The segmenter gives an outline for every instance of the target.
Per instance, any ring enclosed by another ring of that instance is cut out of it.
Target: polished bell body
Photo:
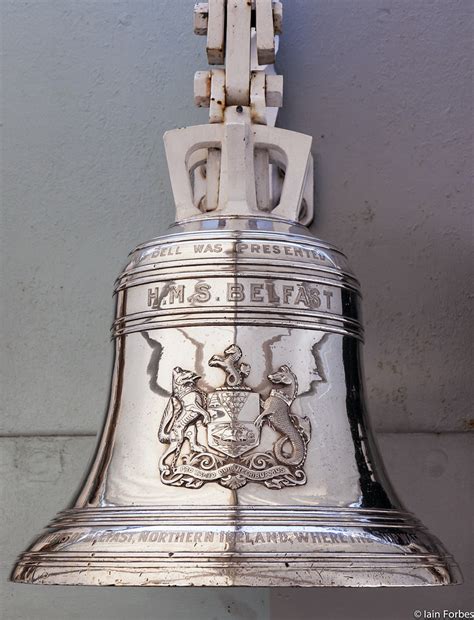
[[[178,218],[167,234],[142,245],[133,252],[116,285],[115,361],[109,409],[93,463],[75,504],[57,516],[45,532],[18,561],[13,574],[14,581],[47,584],[122,585],[399,586],[451,584],[459,580],[458,567],[436,539],[400,503],[386,477],[367,418],[360,351],[363,337],[359,284],[340,250],[314,237],[304,224],[312,219],[310,138],[253,121],[251,106],[228,105],[220,122],[169,132],[165,139]],[[262,194],[270,196],[262,209]]]

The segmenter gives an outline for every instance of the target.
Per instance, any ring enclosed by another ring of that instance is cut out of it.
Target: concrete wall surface
[[[111,357],[112,286],[131,248],[165,231],[174,214],[162,139],[165,129],[206,122],[208,112],[193,107],[193,72],[207,68],[204,39],[192,34],[192,0],[1,0],[1,63],[2,153],[0,252],[1,298],[0,500],[1,528],[0,618],[7,620],[203,619],[336,620],[413,618],[414,610],[473,609],[470,522],[473,506],[469,476],[472,471],[472,325],[469,284],[472,271],[472,183],[473,147],[472,44],[474,3],[470,0],[286,0],[278,66],[285,79],[285,102],[278,125],[314,136],[316,211],[313,232],[343,248],[363,285],[366,336],[365,365],[371,415],[391,477],[403,500],[443,541],[460,562],[467,585],[446,589],[357,591],[261,589],[199,590],[38,588],[8,584],[7,577],[15,556],[56,512],[67,504],[81,479],[100,427],[108,392]]]

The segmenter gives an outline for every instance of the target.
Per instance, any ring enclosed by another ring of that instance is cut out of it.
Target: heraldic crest
[[[250,365],[241,362],[242,350],[233,343],[220,355],[214,355],[208,362],[209,366],[221,368],[226,376],[224,385],[209,393],[199,387],[200,375],[176,366],[172,374],[172,392],[162,417],[158,433],[159,441],[167,446],[159,461],[161,481],[168,485],[198,488],[207,482],[217,482],[228,488],[237,489],[250,482],[264,483],[268,488],[276,489],[305,484],[306,475],[303,469],[310,437],[310,421],[292,412],[291,407],[298,393],[297,378],[289,366],[283,365],[269,375],[270,389],[266,399],[244,383],[250,372]],[[274,439],[271,449],[259,450],[263,428]]]

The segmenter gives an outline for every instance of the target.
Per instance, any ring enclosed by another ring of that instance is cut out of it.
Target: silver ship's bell
[[[311,137],[272,127],[281,100],[282,80],[272,70],[281,15],[280,2],[235,0],[196,6],[195,30],[207,36],[209,62],[226,67],[195,74],[196,103],[210,106],[210,124],[169,131],[164,137],[178,218],[167,234],[136,248],[116,285],[115,362],[108,415],[91,469],[75,504],[56,517],[45,532],[19,559],[12,576],[13,581],[44,584],[131,585],[388,586],[441,585],[460,581],[458,568],[437,540],[400,504],[386,478],[367,419],[360,356],[362,333],[359,285],[344,256],[337,248],[314,237],[308,230],[313,208]]]

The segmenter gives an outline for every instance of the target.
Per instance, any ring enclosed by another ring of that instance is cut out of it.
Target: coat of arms
[[[158,433],[159,441],[167,446],[159,461],[161,480],[168,485],[198,488],[207,482],[215,482],[232,489],[240,488],[250,481],[264,483],[267,487],[277,489],[306,483],[306,476],[303,467],[310,438],[310,424],[308,419],[292,412],[291,407],[298,393],[297,378],[289,366],[283,365],[267,376],[271,384],[267,398],[255,392],[244,383],[251,370],[249,365],[241,362],[242,350],[234,344],[226,348],[223,355],[214,355],[208,362],[210,366],[221,368],[226,376],[224,385],[209,394],[199,387],[200,375],[175,366],[172,378],[172,392],[163,414]],[[268,427],[274,436],[273,447],[265,451],[259,450],[263,426]]]

